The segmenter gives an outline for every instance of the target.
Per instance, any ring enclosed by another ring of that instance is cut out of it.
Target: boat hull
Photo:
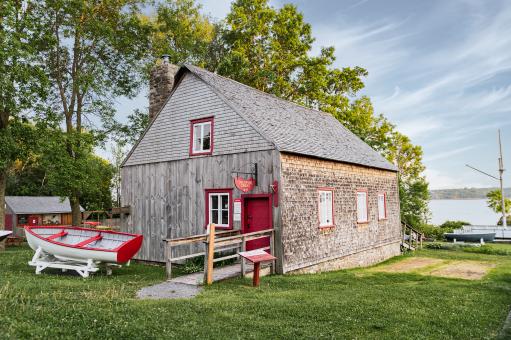
[[[482,239],[486,242],[493,242],[495,238],[496,233],[446,233],[444,234],[445,238],[449,241],[453,241],[454,239],[457,241],[478,242]]]
[[[28,244],[34,250],[40,249],[44,252],[52,255],[59,259],[86,262],[90,260],[112,263],[124,263],[128,261],[137,253],[141,246],[143,240],[142,235],[131,234],[108,231],[98,231],[93,229],[66,227],[36,227],[26,226],[25,231]],[[100,234],[105,235],[115,235],[116,238],[123,237],[127,239],[124,241],[119,241],[120,246],[110,249],[102,249],[96,246],[80,246],[76,244],[67,244],[58,240],[60,238],[49,239],[38,234],[38,228],[46,232],[54,230],[55,234],[61,232],[73,232],[80,233],[84,235]]]

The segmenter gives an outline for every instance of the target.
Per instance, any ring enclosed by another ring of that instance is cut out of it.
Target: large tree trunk
[[[79,197],[70,197],[70,201],[72,212],[72,222],[73,226],[80,226],[82,222],[82,216],[80,206]]]
[[[7,173],[5,170],[1,171],[0,172],[0,230],[4,230],[5,228],[5,193],[6,187]],[[5,250],[5,239],[4,241],[0,241],[0,251]]]

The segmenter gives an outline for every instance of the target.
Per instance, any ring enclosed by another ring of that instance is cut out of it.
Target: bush
[[[473,243],[447,243],[433,242],[431,243],[425,243],[424,247],[428,249],[443,250],[461,250],[471,252],[479,252],[478,250],[481,248],[479,244]]]
[[[504,256],[511,255],[511,252],[507,250],[495,248],[489,245],[483,245],[481,246],[476,248],[464,249],[463,250],[467,252],[476,253],[486,254],[491,255],[500,255]]]
[[[442,224],[438,226],[426,224],[421,225],[418,229],[420,231],[424,234],[426,238],[437,241],[445,240],[444,233],[449,233],[456,229],[462,228],[465,225],[470,225],[470,223],[462,221],[447,221]]]
[[[447,230],[451,230],[449,231],[445,231],[447,232],[451,232],[455,229],[457,229],[461,228],[466,225],[470,225],[470,223],[463,221],[447,221],[442,224],[438,227]]]
[[[424,234],[426,238],[433,240],[442,240],[444,239],[443,235],[446,231],[442,229],[439,227],[432,225],[425,224],[421,226],[417,229],[420,231]]]

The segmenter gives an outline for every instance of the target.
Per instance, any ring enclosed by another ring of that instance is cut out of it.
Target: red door
[[[243,233],[249,233],[273,228],[272,227],[272,215],[271,200],[269,195],[252,195],[243,197],[244,204],[243,209],[244,216],[243,221]],[[252,250],[269,246],[270,238],[268,237],[246,242],[246,250]]]
[[[33,226],[39,225],[39,217],[36,215],[30,215],[28,218],[28,225]]]
[[[5,217],[5,229],[8,230],[12,230],[12,221],[13,223],[12,215],[10,214],[6,214]]]

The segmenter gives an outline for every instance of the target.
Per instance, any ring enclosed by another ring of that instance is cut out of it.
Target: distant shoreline
[[[437,200],[435,201],[442,200],[468,200],[466,201],[475,200],[486,200],[487,198],[485,197],[483,198],[431,198],[430,201]]]
[[[486,199],[488,193],[495,190],[500,190],[496,187],[491,187],[489,188],[466,188],[446,189],[442,189],[430,190],[430,194],[431,200],[469,200]],[[505,188],[504,193],[506,197],[511,197],[511,188]]]

